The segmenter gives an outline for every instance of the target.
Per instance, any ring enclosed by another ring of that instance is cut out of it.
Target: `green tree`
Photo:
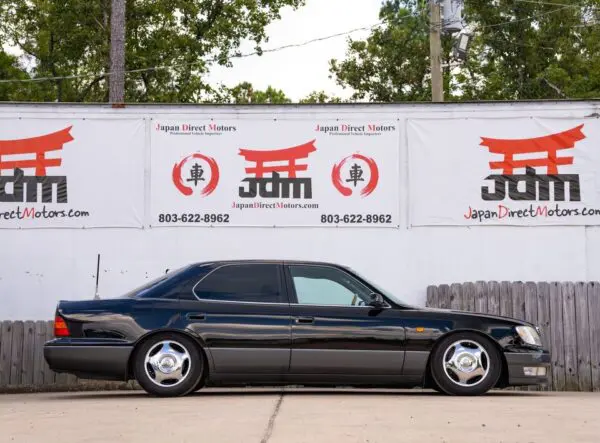
[[[380,19],[384,25],[374,29],[366,40],[354,40],[350,39],[346,59],[341,61],[333,59],[330,63],[330,68],[338,83],[344,87],[350,87],[355,91],[352,96],[353,100],[366,100],[378,102],[389,102],[431,99],[430,86],[427,79],[429,72],[429,39],[428,19],[425,14],[419,13],[419,2],[415,0],[387,0],[380,9]]]
[[[26,79],[28,76],[24,69],[20,66],[16,57],[8,54],[0,49],[0,80],[17,79]],[[0,82],[0,101],[19,100],[22,96],[23,92],[23,84],[17,83],[6,83]]]
[[[230,66],[232,57],[239,55],[241,41],[248,40],[254,42],[256,51],[260,53],[262,44],[266,41],[265,27],[279,16],[280,10],[286,6],[298,8],[305,0],[127,0],[126,71],[139,70],[126,76],[126,100],[134,102],[195,102],[208,100],[216,92],[205,82],[205,75],[213,64]],[[36,84],[25,98],[46,101],[107,101],[107,83],[104,73],[109,72],[110,0],[4,0],[0,6],[0,41],[18,47],[32,67],[29,71],[31,78],[70,76],[80,77]]]
[[[216,101],[224,103],[245,104],[279,104],[290,103],[291,101],[285,94],[284,92],[269,86],[263,91],[254,89],[251,83],[247,82],[243,82],[232,88],[228,88],[224,90]]]
[[[504,0],[500,2],[485,0],[466,0],[465,5],[465,21],[474,28],[468,61],[460,67],[445,67],[444,81],[447,100],[506,100],[597,97],[600,93],[600,26],[595,26],[600,16],[600,0],[579,0],[573,3],[550,0]],[[380,12],[383,25],[373,31],[366,40],[349,41],[347,58],[341,61],[331,60],[331,71],[341,86],[354,88],[353,99],[377,101],[431,100],[431,93],[429,60],[429,26],[425,2],[413,0],[386,0]],[[451,35],[443,35],[444,64],[450,62],[452,45]]]
[[[304,98],[300,100],[300,103],[307,104],[315,104],[336,103],[342,103],[343,101],[340,97],[330,96],[324,91],[314,91]]]

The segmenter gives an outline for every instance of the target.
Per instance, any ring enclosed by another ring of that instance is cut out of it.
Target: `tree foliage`
[[[557,5],[552,4],[553,0],[466,0],[465,5],[465,22],[473,27],[473,42],[470,48],[468,61],[460,67],[444,68],[444,81],[447,100],[507,100],[598,97],[600,92],[600,0],[557,1]],[[429,48],[429,22],[426,10],[426,3],[421,0],[386,0],[379,15],[384,25],[373,31],[366,40],[350,40],[346,60],[331,60],[330,69],[340,85],[354,89],[353,99],[378,101],[431,100]],[[443,35],[443,64],[451,62],[452,36]]]
[[[248,82],[242,82],[234,87],[223,89],[219,95],[214,101],[222,103],[245,104],[281,104],[290,103],[291,101],[285,94],[283,91],[268,86],[266,90],[257,90]]]
[[[19,64],[17,58],[8,54],[0,49],[0,80],[17,79],[26,79],[27,76],[23,69]],[[0,101],[16,101],[21,98],[23,91],[23,85],[18,83],[0,83]]]
[[[343,101],[341,98],[333,96],[328,95],[325,91],[314,91],[304,98],[300,100],[300,103],[305,104],[315,104],[336,103],[342,103]]]
[[[299,7],[305,0],[127,0],[126,70],[139,72],[129,73],[126,78],[126,100],[132,102],[196,102],[209,99],[215,92],[205,81],[205,75],[212,64],[230,65],[232,57],[239,55],[241,41],[253,40],[257,52],[266,40],[265,27],[279,16],[280,9],[287,6]],[[108,93],[104,73],[109,72],[110,0],[3,0],[0,6],[0,44],[13,46],[20,50],[29,69],[20,71],[31,78],[73,76],[83,77],[30,84],[21,99],[48,101],[106,101]],[[150,67],[158,68],[150,71],[140,71]]]

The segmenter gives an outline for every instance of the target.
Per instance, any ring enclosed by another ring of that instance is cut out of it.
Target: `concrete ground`
[[[600,442],[600,393],[548,393],[501,391],[483,397],[469,398],[444,397],[428,391],[255,389],[247,390],[208,389],[184,398],[166,399],[153,398],[140,391],[60,393],[0,395],[0,442],[52,443],[97,442],[126,442],[261,443],[416,442],[420,443],[439,442]]]

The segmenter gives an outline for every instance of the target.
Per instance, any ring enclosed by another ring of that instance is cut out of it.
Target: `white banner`
[[[30,117],[24,118],[0,119],[0,228],[45,228],[142,227],[143,220],[144,144],[144,119],[133,120],[68,118],[52,119]]]
[[[399,227],[399,135],[398,122],[374,119],[369,121],[315,120],[232,120],[225,121],[153,120],[151,134],[151,225],[158,226],[356,226]]]
[[[600,225],[600,192],[598,177],[600,170],[600,121],[588,119],[560,118],[456,119],[407,120],[410,165],[410,217],[412,226],[448,225]]]

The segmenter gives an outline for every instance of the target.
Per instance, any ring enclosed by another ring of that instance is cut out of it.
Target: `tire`
[[[488,339],[474,333],[460,332],[443,338],[436,346],[431,358],[431,375],[439,390],[448,395],[467,396],[473,396],[485,394],[497,384],[502,371],[502,361],[500,353],[494,344]]]
[[[152,395],[163,397],[173,397],[186,395],[194,390],[200,383],[203,377],[204,369],[204,361],[202,353],[196,343],[186,336],[174,333],[161,333],[150,338],[142,343],[136,351],[134,358],[134,376],[145,391]]]

